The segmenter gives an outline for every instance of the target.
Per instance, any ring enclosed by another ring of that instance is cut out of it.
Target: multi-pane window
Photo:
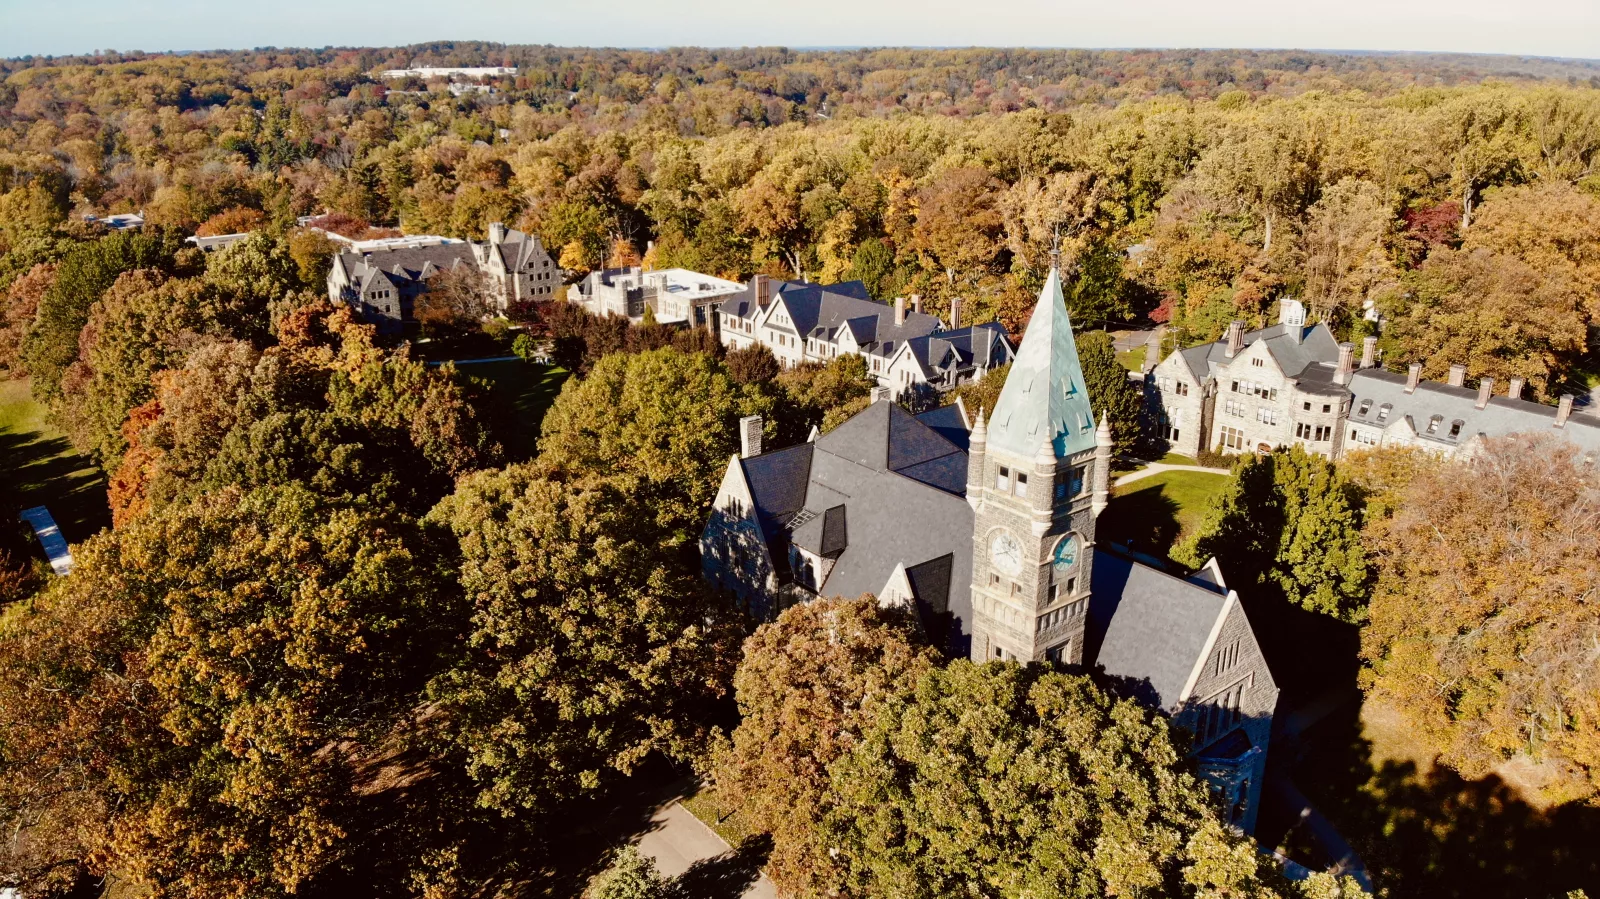
[[[1176,395],[1183,396],[1187,396],[1189,393],[1189,386],[1186,382],[1180,381],[1175,381],[1173,391]]]
[[[1305,423],[1298,423],[1296,427],[1296,436],[1301,439],[1318,442],[1330,440],[1332,433],[1332,426],[1315,426]]]
[[[1278,424],[1278,414],[1277,410],[1272,408],[1263,406],[1257,408],[1257,420],[1265,424],[1274,425]]]
[[[1258,357],[1251,360],[1254,367],[1264,367],[1266,362],[1261,358]]]
[[[1237,450],[1243,450],[1246,445],[1245,437],[1242,431],[1231,427],[1223,427],[1220,429],[1221,445],[1224,449]]]
[[[1350,432],[1350,439],[1353,443],[1370,446],[1375,446],[1380,442],[1377,436],[1364,431],[1352,428]]]
[[[1242,699],[1249,682],[1248,678],[1218,693],[1202,704],[1198,711],[1196,725],[1196,745],[1204,746],[1230,731],[1242,721]]]
[[[1160,413],[1158,423],[1158,431],[1165,440],[1176,441],[1180,439],[1181,412],[1175,410],[1169,413],[1165,411]]]
[[[1225,401],[1225,411],[1228,415],[1236,417],[1245,417],[1247,410],[1247,406],[1242,402],[1229,399]]]
[[[1219,675],[1226,673],[1238,662],[1240,651],[1240,640],[1234,640],[1229,644],[1220,648],[1215,655],[1215,661],[1214,674]]]

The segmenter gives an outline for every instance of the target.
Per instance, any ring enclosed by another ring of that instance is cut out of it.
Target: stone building
[[[642,321],[648,308],[659,324],[685,322],[698,327],[716,324],[717,308],[725,298],[746,290],[744,284],[679,268],[647,271],[638,266],[594,271],[569,289],[568,298],[595,315],[621,315],[636,323]]]
[[[1228,453],[1266,451],[1278,446],[1301,445],[1307,450],[1330,458],[1339,454],[1341,425],[1348,401],[1349,347],[1341,348],[1325,324],[1305,325],[1304,309],[1297,301],[1284,301],[1279,325],[1246,333],[1243,322],[1233,321],[1221,341],[1178,350],[1159,363],[1146,379],[1147,417],[1152,428],[1175,452],[1192,456],[1203,450]],[[1345,354],[1345,370],[1340,369],[1341,352]]]
[[[701,542],[706,577],[741,596],[760,618],[813,596],[876,592],[881,602],[911,605],[956,655],[1097,670],[1111,688],[1160,710],[1194,733],[1197,765],[1221,796],[1232,822],[1249,832],[1255,823],[1277,690],[1249,620],[1214,560],[1190,578],[1176,576],[1095,547],[1095,522],[1109,501],[1110,430],[1091,408],[1057,272],[1051,271],[992,415],[968,425],[959,405],[915,417],[882,400],[815,442],[763,454],[751,442],[729,465]]]
[[[330,302],[349,306],[384,333],[399,333],[414,317],[415,300],[429,289],[429,280],[446,271],[475,270],[486,278],[493,293],[495,312],[503,313],[512,302],[551,299],[562,282],[561,271],[536,236],[508,229],[501,223],[490,224],[488,241],[481,242],[423,238],[405,238],[335,256],[326,281]]]
[[[1306,327],[1299,302],[1285,300],[1280,325],[1246,333],[1240,321],[1231,324],[1223,340],[1173,352],[1146,377],[1146,422],[1173,452],[1194,456],[1201,449],[1223,453],[1262,452],[1293,444],[1332,459],[1350,451],[1391,445],[1416,446],[1447,454],[1467,450],[1483,439],[1516,433],[1551,432],[1567,438],[1591,453],[1600,452],[1600,416],[1574,412],[1574,397],[1565,397],[1554,407],[1523,398],[1523,381],[1513,379],[1499,396],[1492,378],[1481,378],[1476,388],[1465,387],[1466,366],[1454,365],[1445,384],[1420,380],[1421,364],[1413,364],[1405,376],[1378,367],[1376,337],[1364,338],[1358,362],[1354,345],[1337,343],[1324,324]]]
[[[799,282],[774,281],[758,274],[743,293],[726,298],[719,309],[721,341],[730,349],[741,349],[757,343],[767,346],[785,367],[811,361],[824,363],[847,353],[864,356],[869,374],[898,395],[925,384],[941,391],[981,378],[986,371],[1011,361],[1013,351],[1003,327],[993,323],[959,328],[960,301],[953,303],[951,326],[921,311],[921,297],[897,298],[892,305],[872,299],[860,280],[825,286]]]

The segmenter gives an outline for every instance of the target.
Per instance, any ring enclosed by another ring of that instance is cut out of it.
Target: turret
[[[1057,471],[1057,459],[1051,441],[1043,440],[1034,458],[1027,495],[1031,511],[1031,532],[1036,537],[1043,537],[1050,529],[1054,515],[1054,482]]]
[[[1107,415],[1103,411],[1096,432],[1096,449],[1093,479],[1092,513],[1096,518],[1108,506],[1110,487],[1110,471],[1114,442]]]
[[[985,451],[987,440],[987,427],[984,412],[980,407],[978,418],[969,436],[969,446],[968,450],[969,466],[966,493],[967,500],[975,510],[981,502],[984,479]]]

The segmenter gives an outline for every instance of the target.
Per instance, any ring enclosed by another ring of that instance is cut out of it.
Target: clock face
[[[1015,575],[1022,568],[1022,554],[1020,544],[1008,533],[1002,530],[993,537],[991,544],[991,559],[996,568],[1007,574]]]
[[[1065,571],[1073,567],[1078,559],[1079,550],[1077,538],[1073,536],[1069,536],[1058,543],[1054,552],[1053,563],[1056,571]]]

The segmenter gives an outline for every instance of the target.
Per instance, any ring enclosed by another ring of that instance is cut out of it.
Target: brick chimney
[[[906,299],[903,297],[897,297],[894,302],[894,323],[897,327],[904,325],[906,317]]]
[[[1409,367],[1405,393],[1410,394],[1414,393],[1420,382],[1423,367],[1421,363],[1412,363]]]
[[[1227,358],[1233,358],[1245,349],[1245,324],[1236,318],[1227,324]]]
[[[911,310],[916,313],[920,314],[922,311],[922,299],[920,294],[911,294]]]
[[[1376,352],[1378,340],[1377,336],[1368,336],[1363,339],[1362,352],[1360,367],[1363,369],[1373,368],[1376,364]]]
[[[1520,400],[1525,384],[1524,379],[1519,377],[1510,378],[1507,397],[1513,400]]]
[[[1476,402],[1476,408],[1480,410],[1486,408],[1492,395],[1494,380],[1490,377],[1484,377],[1480,379],[1478,394]]]
[[[1560,398],[1556,416],[1554,422],[1554,426],[1558,428],[1564,428],[1572,412],[1574,404],[1574,396],[1568,393]]]
[[[1335,384],[1344,386],[1349,384],[1354,368],[1354,356],[1355,350],[1354,345],[1348,342],[1339,344],[1338,359],[1333,379]]]
[[[761,274],[757,274],[752,277],[751,285],[752,291],[759,308],[765,308],[771,301],[771,288],[768,276]]]
[[[961,304],[962,302],[958,296],[951,299],[950,325],[951,331],[959,330],[961,326],[960,321]]]
[[[1454,364],[1450,366],[1447,382],[1448,386],[1459,387],[1464,386],[1464,382],[1466,371],[1466,366],[1462,364]]]
[[[749,458],[761,454],[763,427],[763,418],[758,415],[744,417],[740,419],[739,428],[741,443],[741,458]]]

